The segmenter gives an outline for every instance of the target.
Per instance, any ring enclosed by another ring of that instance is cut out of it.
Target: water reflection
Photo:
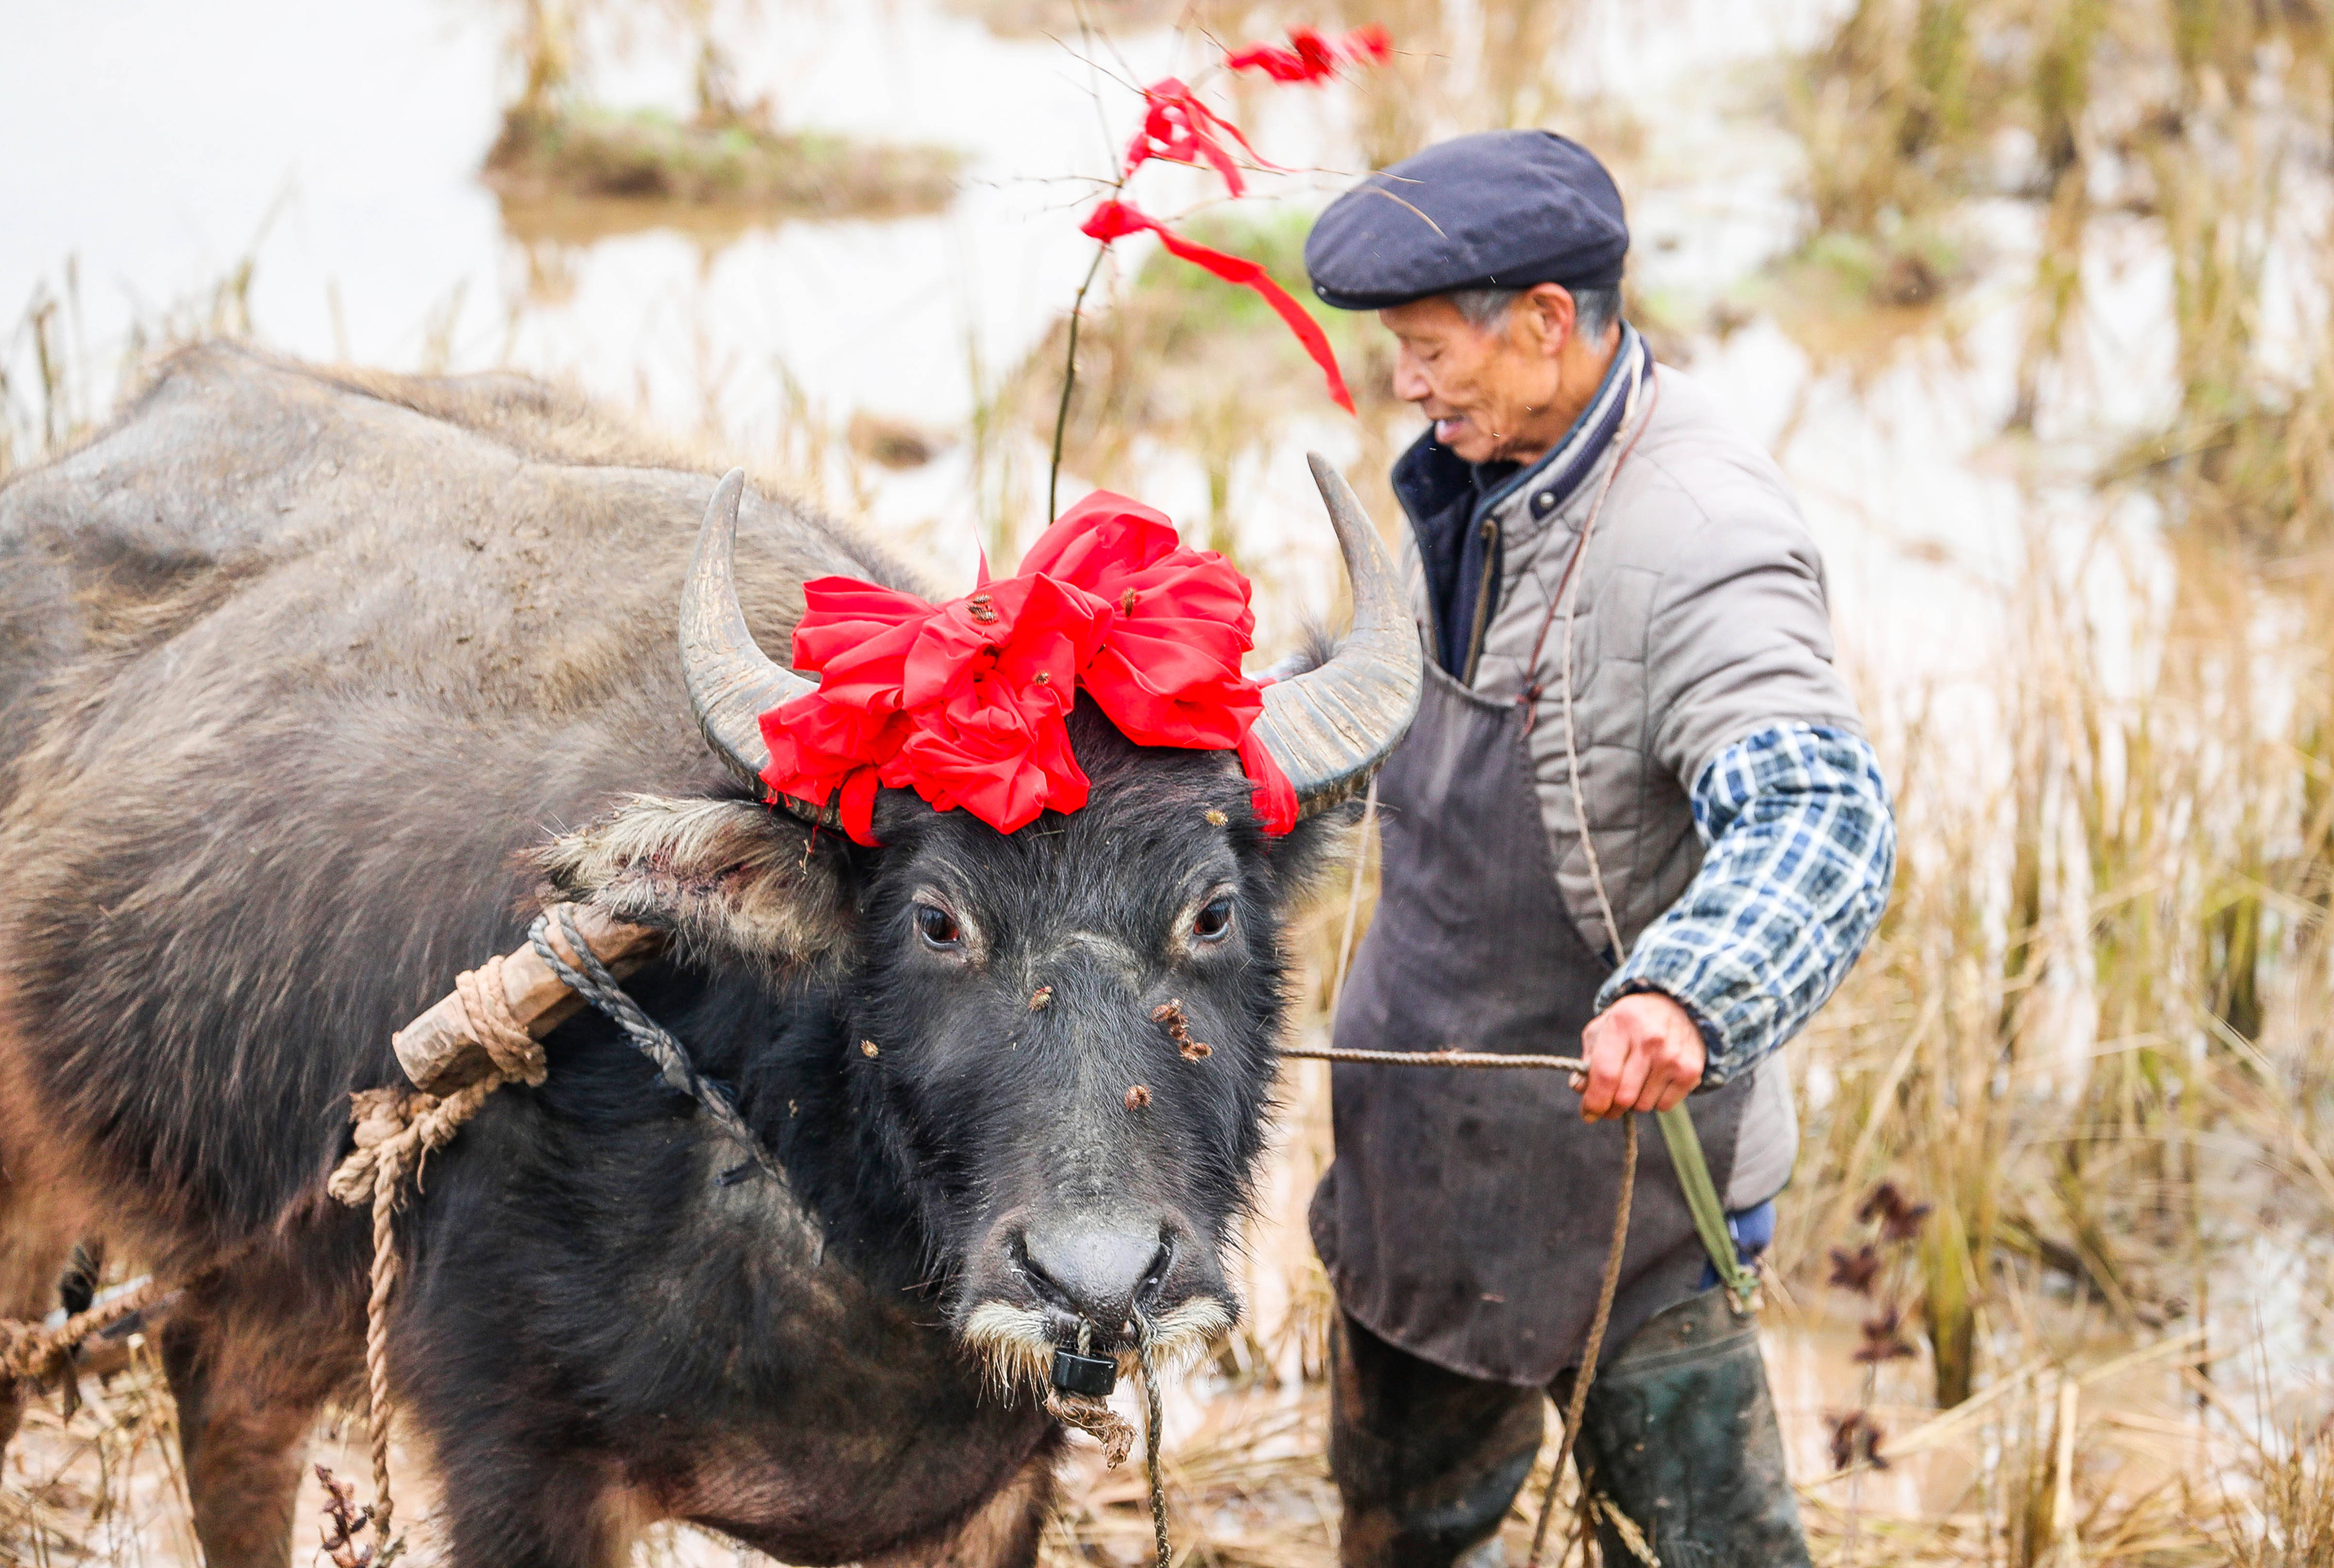
[[[528,197],[497,197],[497,209],[505,235],[532,255],[548,249],[579,250],[606,239],[657,231],[673,233],[692,242],[709,265],[714,255],[748,235],[769,233],[788,220],[788,215],[741,205],[689,203],[617,197],[555,196]]]

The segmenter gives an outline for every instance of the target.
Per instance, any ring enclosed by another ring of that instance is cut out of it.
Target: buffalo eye
[[[1192,922],[1192,935],[1200,940],[1211,942],[1220,940],[1230,931],[1234,902],[1230,895],[1221,895],[1212,899],[1200,909]]]
[[[919,935],[927,946],[936,950],[950,950],[962,947],[962,933],[955,918],[945,909],[931,904],[918,904],[915,909],[915,922]]]

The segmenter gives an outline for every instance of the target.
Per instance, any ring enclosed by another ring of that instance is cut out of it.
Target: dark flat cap
[[[1558,134],[1542,130],[1507,130],[1463,136],[1437,144],[1367,178],[1332,203],[1309,232],[1304,258],[1316,293],[1329,305],[1348,310],[1383,309],[1458,289],[1528,287],[1545,281],[1577,288],[1609,288],[1621,281],[1628,237],[1621,197],[1608,172],[1587,149]]]

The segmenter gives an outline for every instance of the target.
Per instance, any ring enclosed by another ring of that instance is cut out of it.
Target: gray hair
[[[1526,289],[1484,288],[1455,291],[1446,296],[1467,321],[1480,330],[1495,330],[1504,322],[1510,309]],[[1592,341],[1601,340],[1610,325],[1621,316],[1621,289],[1616,285],[1604,288],[1569,288],[1575,303],[1577,334]]]

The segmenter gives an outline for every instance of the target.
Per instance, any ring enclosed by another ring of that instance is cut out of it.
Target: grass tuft
[[[566,197],[738,207],[812,216],[876,216],[935,211],[951,200],[962,156],[946,149],[909,145],[869,145],[833,134],[781,132],[743,121],[707,125],[648,109],[623,111],[576,104],[509,111],[484,168],[487,182],[504,198],[524,204]]]

